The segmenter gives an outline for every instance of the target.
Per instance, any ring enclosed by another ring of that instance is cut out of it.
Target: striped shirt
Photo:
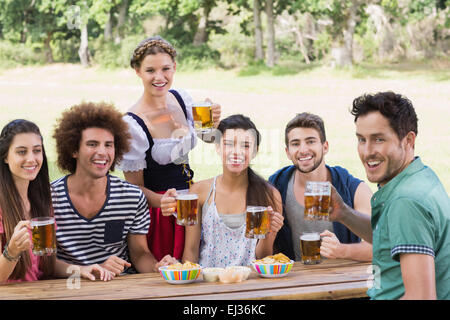
[[[142,191],[137,187],[114,176],[108,175],[106,198],[104,205],[96,215],[90,219],[83,217],[74,206],[69,196],[67,185],[67,176],[52,182],[52,199],[57,227],[56,233],[57,241],[57,257],[68,263],[80,265],[100,264],[113,254],[129,262],[127,239],[127,234],[147,234],[150,223],[150,216],[147,201]]]

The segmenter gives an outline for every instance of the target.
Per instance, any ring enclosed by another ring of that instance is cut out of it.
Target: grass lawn
[[[365,173],[356,151],[355,127],[349,109],[354,98],[362,94],[388,90],[404,94],[414,103],[419,120],[419,131],[416,143],[416,154],[437,173],[448,193],[450,189],[450,125],[450,61],[441,61],[416,64],[403,64],[388,66],[364,65],[345,70],[336,70],[321,66],[299,68],[297,73],[289,72],[285,75],[275,75],[267,71],[251,76],[240,76],[236,70],[177,71],[174,87],[185,88],[196,100],[208,97],[221,104],[223,117],[237,113],[245,114],[253,120],[262,134],[262,142],[258,156],[254,159],[253,168],[266,178],[280,167],[289,164],[284,151],[284,126],[296,113],[307,111],[318,114],[324,119],[330,148],[326,160],[329,165],[342,165],[354,175],[366,181]],[[66,64],[56,64],[38,67],[27,67],[5,70],[0,73],[0,127],[12,119],[25,118],[37,123],[43,133],[50,164],[51,178],[55,179],[63,174],[54,166],[55,156],[54,144],[51,137],[56,119],[63,110],[82,101],[104,101],[113,102],[119,110],[125,112],[142,94],[141,83],[132,69],[106,70],[95,68],[85,69],[78,65]],[[195,181],[208,178],[222,171],[213,145],[200,142],[190,155],[190,161],[195,173]],[[370,187],[375,191],[377,187],[369,182]],[[117,176],[122,176],[122,172],[115,172]],[[288,65],[284,70],[295,68]]]

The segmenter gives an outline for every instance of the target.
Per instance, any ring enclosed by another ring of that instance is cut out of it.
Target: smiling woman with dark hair
[[[54,276],[68,277],[66,270],[70,265],[57,259],[53,256],[36,256],[31,252],[32,245],[30,237],[30,219],[37,217],[52,216],[53,212],[47,162],[42,136],[37,126],[30,121],[20,119],[9,122],[3,129],[0,135],[0,244],[3,253],[0,257],[0,282],[33,281]],[[93,280],[95,279],[94,272],[98,273],[101,279],[109,280],[109,276],[105,276],[105,270],[97,265],[79,267],[81,276]]]
[[[221,137],[216,143],[216,150],[222,161],[222,174],[214,178],[195,183],[189,190],[199,195],[198,208],[199,223],[195,225],[186,227],[186,243],[183,256],[183,261],[197,262],[203,267],[223,267],[235,265],[248,265],[255,259],[260,259],[273,253],[273,244],[276,236],[283,224],[281,197],[277,190],[250,168],[250,162],[256,155],[261,139],[260,134],[253,122],[248,117],[241,115],[233,115],[221,121],[218,127]],[[268,208],[270,224],[269,230],[264,239],[251,239],[246,237],[246,206],[262,206]],[[174,197],[170,197],[168,192],[163,199],[161,206],[163,213],[169,215],[173,213],[176,202]]]

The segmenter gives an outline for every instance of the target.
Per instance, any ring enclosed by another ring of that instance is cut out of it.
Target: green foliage
[[[316,40],[314,41],[312,45],[314,50],[316,60],[321,60],[326,57],[332,45],[332,38],[331,36],[328,32],[324,31],[320,33],[319,33]]]
[[[237,75],[240,77],[247,77],[256,76],[262,74],[266,74],[269,76],[290,76],[295,75],[301,72],[305,72],[314,69],[318,65],[314,64],[307,65],[303,63],[299,56],[296,60],[283,60],[278,64],[271,68],[267,66],[263,60],[253,61],[250,62],[245,66],[239,70]]]
[[[248,61],[253,60],[254,50],[254,42],[253,38],[240,32],[239,23],[234,23],[240,19],[236,19],[226,27],[226,33],[220,34],[212,34],[209,39],[208,43],[211,48],[220,52],[220,59],[219,64],[221,67],[228,68],[241,67]]]
[[[130,62],[131,56],[138,43],[142,41],[144,37],[135,35],[133,36],[129,36],[123,39],[119,45],[111,41],[105,41],[102,36],[97,39],[93,42],[92,49],[93,47],[92,53],[94,62],[98,64],[103,68],[124,68],[130,67]]]
[[[56,33],[51,43],[51,46],[53,50],[53,54],[55,62],[75,63],[79,62],[79,57],[78,53],[79,45],[79,41],[78,37],[74,36],[66,38],[64,33]]]
[[[262,60],[257,60],[259,61],[251,61],[244,67],[239,70],[238,75],[240,77],[256,76],[257,75],[263,72],[266,72],[270,70]]]
[[[178,63],[180,70],[195,70],[207,68],[216,66],[220,60],[220,52],[211,48],[207,44],[203,44],[199,46],[187,45],[179,47],[178,51],[179,53],[177,57]]]
[[[0,42],[0,68],[4,69],[11,68],[23,65],[29,65],[42,64],[45,62],[45,58],[40,47],[36,46],[19,43],[13,43],[9,41],[5,40]]]
[[[159,34],[170,41],[179,52],[178,65],[184,69],[195,69],[216,66],[227,68],[243,67],[241,76],[252,75],[267,71],[264,64],[247,63],[255,58],[253,0],[70,0],[0,0],[0,39],[3,50],[0,54],[1,65],[32,64],[41,63],[43,58],[60,62],[77,62],[81,30],[68,28],[67,23],[71,20],[70,7],[81,8],[80,21],[88,25],[89,49],[95,63],[107,68],[128,67],[131,52],[140,41],[145,38],[143,22],[155,16],[161,17]],[[381,5],[395,33],[395,49],[407,57],[436,57],[447,56],[450,0],[380,0],[374,1],[336,0],[275,0],[273,14],[278,15],[284,12],[311,17],[315,26],[312,37],[305,37],[304,42],[309,60],[316,62],[326,60],[333,45],[343,45],[343,36],[351,6],[359,4],[357,15],[354,39],[362,50],[363,61],[374,62],[381,55],[378,47],[382,42],[382,33],[369,23],[371,17],[363,10],[370,4]],[[276,49],[279,62],[305,60],[291,33],[283,36],[277,34]],[[207,42],[200,46],[192,46],[202,16],[210,15],[206,26]],[[297,69],[281,65],[269,72],[278,75],[295,73]],[[112,26],[112,39],[104,40],[105,28],[108,24]],[[431,31],[419,38],[417,31],[411,35],[411,30],[423,30],[424,25]],[[128,3],[124,16],[120,16],[120,9]],[[297,21],[297,29],[303,31],[301,21]],[[263,14],[263,33],[267,28]],[[120,18],[124,18],[124,24],[118,27]],[[260,0],[263,13],[265,0]]]

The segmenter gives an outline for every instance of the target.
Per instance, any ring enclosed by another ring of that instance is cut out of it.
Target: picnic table
[[[194,283],[174,285],[167,283],[159,273],[134,274],[119,276],[109,282],[104,282],[99,280],[93,281],[82,279],[77,282],[74,278],[64,279],[56,279],[6,284],[0,286],[0,300],[16,299],[25,300],[29,299],[36,300],[139,300],[161,299],[216,300],[251,299],[280,299],[284,300],[303,299],[339,299],[362,298],[367,297],[368,281],[372,276],[370,263],[339,259],[326,259],[317,265],[304,265],[299,262],[295,263],[290,273],[281,278],[261,278],[254,270],[246,281],[238,283],[224,284],[217,282],[204,282],[201,276]]]

